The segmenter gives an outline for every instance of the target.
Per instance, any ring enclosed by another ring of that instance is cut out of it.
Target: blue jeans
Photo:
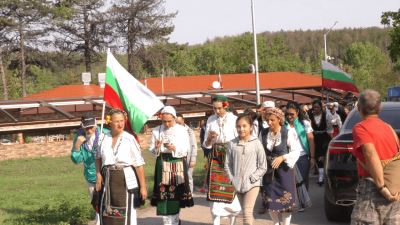
[[[296,163],[296,164],[298,167],[303,178],[303,182],[305,185],[308,192],[309,184],[309,175],[310,165],[310,161],[307,154],[302,156],[301,155]]]

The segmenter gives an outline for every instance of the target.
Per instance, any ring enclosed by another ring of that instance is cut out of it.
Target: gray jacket
[[[246,193],[254,187],[261,186],[260,178],[263,176],[267,169],[267,162],[265,152],[261,142],[260,142],[258,138],[251,136],[250,140],[246,141],[243,145],[239,143],[240,138],[238,137],[230,141],[227,152],[224,169],[236,192],[241,193]]]
[[[187,155],[187,163],[189,164],[191,162],[196,162],[197,152],[197,140],[194,132],[189,126],[185,124],[185,128],[188,129],[190,144],[190,148]]]

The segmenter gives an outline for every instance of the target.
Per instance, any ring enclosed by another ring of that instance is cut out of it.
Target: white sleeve
[[[251,132],[251,136],[257,137],[259,129],[258,125],[258,121],[256,120],[254,120],[253,124],[253,128]]]
[[[203,141],[202,146],[208,149],[211,149],[212,147],[212,145],[208,146],[206,145],[206,141],[208,137],[208,133],[211,129],[211,122],[209,121],[207,121],[207,124],[204,137],[204,143]]]
[[[303,120],[303,125],[304,123],[305,130],[307,134],[309,133],[313,133],[313,130],[311,125],[309,121],[307,120]]]
[[[156,148],[155,144],[155,141],[158,140],[158,136],[160,128],[157,132],[157,128],[158,128],[160,127],[157,127],[153,129],[151,140],[150,146],[149,151],[150,149],[150,154],[154,157],[160,156],[158,155],[160,154],[158,151],[158,154]],[[163,148],[163,145],[161,145],[161,148]]]
[[[143,158],[141,155],[141,151],[140,146],[135,139],[136,138],[132,138],[131,141],[130,148],[131,156],[133,164],[134,167],[138,167],[144,165],[145,163],[144,159]]]
[[[334,131],[331,120],[332,119],[331,116],[326,116],[327,132],[329,134],[333,134],[334,132]],[[321,114],[321,118],[322,120],[322,115]],[[324,121],[320,121],[322,122]]]
[[[178,138],[178,140],[175,144],[176,150],[174,151],[172,151],[172,156],[175,158],[182,158],[187,156],[188,152],[190,149],[190,142],[189,135],[186,129],[184,127],[183,129],[179,129],[179,133],[178,131],[177,134],[175,138]]]
[[[287,162],[288,167],[293,168],[295,165],[297,161],[300,156],[300,154],[302,147],[300,144],[300,143],[296,138],[291,129],[290,131],[289,129],[288,134],[287,144],[289,148],[289,153],[284,155],[285,159],[286,164]]]
[[[342,122],[340,116],[337,114],[336,113],[337,117],[336,119],[338,127],[338,131],[340,132],[342,128]]]

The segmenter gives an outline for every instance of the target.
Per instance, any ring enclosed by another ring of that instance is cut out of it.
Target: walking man
[[[76,165],[84,161],[84,175],[87,181],[88,191],[92,199],[96,181],[96,171],[94,153],[96,149],[100,134],[100,130],[97,125],[96,119],[92,113],[88,112],[82,116],[81,127],[75,140],[71,152],[71,159]],[[99,216],[96,212],[95,223],[96,225],[100,225]],[[104,129],[103,132],[106,133],[110,130]]]
[[[193,173],[196,162],[197,152],[197,142],[196,137],[194,132],[185,122],[182,114],[177,113],[176,116],[176,120],[175,118],[176,123],[184,127],[187,129],[189,136],[190,143],[190,147],[189,151],[187,155],[187,161],[186,159],[187,164],[189,181],[189,184],[191,192],[193,193]]]
[[[357,198],[351,218],[351,225],[391,225],[400,224],[400,197],[399,193],[392,195],[386,187],[383,175],[383,168],[380,160],[386,160],[391,158],[397,154],[398,148],[396,140],[398,144],[398,137],[393,132],[390,126],[379,119],[378,114],[382,108],[381,103],[381,97],[379,93],[373,90],[366,90],[360,94],[358,102],[358,111],[363,121],[356,125],[353,130],[354,148],[354,154],[357,158],[358,162],[358,174],[360,178],[360,182],[357,189]]]

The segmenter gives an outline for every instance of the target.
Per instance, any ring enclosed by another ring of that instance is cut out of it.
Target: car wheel
[[[352,212],[353,206],[341,206],[330,203],[326,196],[324,196],[324,200],[325,212],[326,218],[330,221],[337,221],[346,222],[350,221],[350,217]]]

